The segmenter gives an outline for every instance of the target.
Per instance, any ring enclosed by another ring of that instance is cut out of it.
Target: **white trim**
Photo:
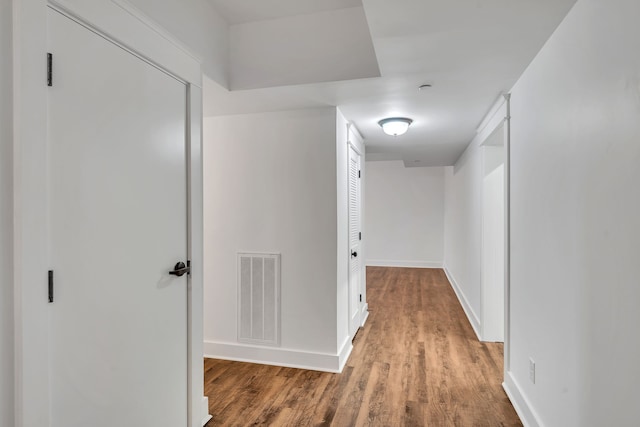
[[[343,343],[339,352],[338,361],[339,368],[338,372],[342,372],[344,368],[353,349],[352,341],[352,337],[347,337]]]
[[[361,319],[361,327],[364,327],[365,324],[368,319],[369,315],[369,312],[368,307],[369,309],[368,303],[364,303],[362,308]]]
[[[490,133],[482,133],[483,138],[479,143],[479,147],[487,147],[485,146],[494,147],[504,147],[504,144],[500,146],[501,145],[488,145],[487,142],[490,141],[493,136],[503,129],[505,123],[507,118],[506,116],[494,121],[488,129],[492,129]]]
[[[477,130],[477,134],[470,142],[467,147],[454,163],[454,171],[455,169],[462,159],[466,158],[476,147],[480,147],[484,141],[486,141],[501,124],[509,119],[509,101],[510,95],[504,93],[496,102]]]
[[[510,369],[510,311],[510,262],[511,256],[510,252],[511,248],[510,232],[511,228],[510,189],[511,175],[510,171],[511,167],[510,153],[511,147],[511,118],[510,114],[511,108],[511,94],[504,95],[506,102],[506,118],[504,128],[505,155],[504,172],[505,213],[504,223],[505,229],[504,237],[505,239],[505,245],[504,252],[505,256],[504,263],[505,270],[504,283],[505,292],[504,299],[505,303],[504,326],[504,351],[503,355],[505,376]]]
[[[366,148],[364,143],[364,139],[359,132],[354,123],[348,121],[347,125],[347,144],[352,146],[356,151],[363,159],[361,163],[361,169],[364,169],[365,158],[365,154]]]
[[[340,354],[334,354],[302,351],[290,349],[254,346],[238,343],[228,343],[204,341],[204,353],[205,357],[210,358],[287,367],[336,373],[341,373],[340,360],[346,350],[343,348]],[[346,346],[350,353],[349,345]]]
[[[202,415],[202,419],[201,423],[203,427],[204,426],[213,418],[209,413],[208,398],[207,396],[203,396],[202,401],[202,406],[203,410]]]
[[[479,125],[476,129],[477,134],[485,133],[485,131],[488,127],[490,134],[495,128],[495,120],[499,121],[503,120],[506,115],[504,113],[505,109],[504,108],[506,101],[506,97],[504,93],[501,93],[496,100],[483,119]],[[488,125],[493,122],[494,122],[492,126]]]
[[[355,142],[350,139],[348,139],[347,142],[348,147],[349,147],[353,148],[356,153],[361,157],[362,157],[362,155],[361,150],[357,141]],[[348,129],[350,125],[347,125]]]
[[[443,262],[439,261],[429,261],[407,260],[366,260],[366,266],[379,267],[393,267],[416,268],[443,268]]]
[[[359,139],[360,143],[364,145],[364,138],[361,133],[357,127],[354,122],[348,122],[348,131],[352,129],[354,133],[357,138]]]
[[[464,293],[458,284],[455,279],[446,266],[444,266],[443,269],[458,299],[473,329],[479,341],[483,341],[482,340],[480,332],[480,324],[479,319],[473,310],[466,297]]]
[[[202,77],[200,61],[193,53],[186,49],[184,45],[137,9],[122,0],[97,1],[75,0],[49,0],[49,4],[73,18],[82,22],[119,44],[123,45],[152,63],[157,64],[171,73],[198,87],[202,87]]]
[[[203,152],[202,133],[203,93],[200,87],[189,84],[189,115],[190,119],[189,142],[190,167],[189,186],[189,235],[190,239],[189,256],[191,262],[190,285],[188,289],[188,303],[189,317],[188,321],[189,373],[190,411],[193,415],[191,423],[195,425],[197,421],[196,414],[203,410],[208,412],[208,403],[203,409],[199,397],[204,395],[204,386],[202,380],[204,376],[202,343],[204,331],[203,284],[204,249],[203,186]]]
[[[110,0],[126,11],[145,25],[153,30],[165,39],[191,57],[192,59],[201,64],[203,62],[203,58],[196,54],[178,39],[174,37],[171,33],[167,31],[159,24],[146,15],[137,7],[127,0]]]
[[[510,372],[506,372],[502,386],[504,390],[525,427],[543,427],[542,423],[528,400],[522,392],[517,382]]]

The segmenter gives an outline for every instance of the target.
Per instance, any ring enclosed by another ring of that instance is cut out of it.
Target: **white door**
[[[177,261],[187,261],[187,232],[186,85],[111,42],[55,11],[48,10],[50,51],[53,55],[53,80],[49,92],[50,256],[54,279],[54,299],[51,305],[51,415],[53,427],[174,427],[187,425],[187,275],[169,275]]]
[[[361,322],[361,262],[362,258],[361,241],[361,155],[355,150],[353,146],[349,145],[349,237],[350,258],[349,267],[349,332],[351,337],[354,337],[357,330],[360,326]]]

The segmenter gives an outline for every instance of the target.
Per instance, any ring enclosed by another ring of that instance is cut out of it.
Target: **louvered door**
[[[349,276],[349,333],[353,337],[360,325],[361,321],[360,315],[361,311],[361,271],[362,267],[361,234],[361,155],[355,150],[353,146],[349,145],[349,245],[350,249]]]

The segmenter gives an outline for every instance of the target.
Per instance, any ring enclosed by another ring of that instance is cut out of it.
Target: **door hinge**
[[[361,178],[361,170],[359,170],[358,173],[358,178]]]
[[[51,87],[52,85],[53,87],[53,58],[51,53],[47,53],[47,86]]]
[[[362,294],[360,294],[359,297],[359,301],[362,302]]]
[[[359,232],[359,239],[361,242],[362,238],[362,232]]]
[[[49,270],[48,273],[48,299],[49,303],[53,303],[54,301],[54,274],[53,270]]]

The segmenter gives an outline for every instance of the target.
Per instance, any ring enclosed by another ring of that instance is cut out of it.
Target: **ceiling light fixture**
[[[409,126],[413,121],[412,119],[399,117],[394,117],[392,118],[387,118],[379,121],[378,123],[386,134],[392,136],[397,136],[402,135],[407,132]]]

